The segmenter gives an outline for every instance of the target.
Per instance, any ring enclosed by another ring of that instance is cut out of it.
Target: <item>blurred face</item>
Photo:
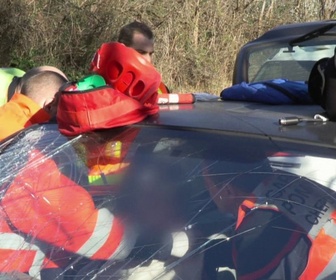
[[[179,212],[173,197],[165,195],[164,191],[157,190],[153,189],[151,192],[140,194],[134,202],[134,207],[137,221],[141,224],[152,230],[156,230],[160,231],[165,230],[172,230],[181,226],[180,222]],[[163,186],[158,185],[158,189]]]
[[[124,203],[127,209],[125,213],[134,222],[138,224],[144,229],[154,232],[160,232],[168,230],[174,230],[180,228],[183,223],[185,202],[183,191],[179,184],[182,179],[176,179],[176,176],[170,176],[172,171],[174,175],[175,170],[168,167],[160,160],[153,163],[148,163],[145,158],[142,163],[131,164],[130,170],[128,168],[129,175],[125,176],[125,180],[122,187],[124,189],[127,199]]]
[[[134,33],[133,38],[133,42],[131,46],[130,47],[134,49],[142,55],[145,59],[151,63],[152,63],[152,56],[154,52],[154,40],[152,39],[147,38],[147,37],[140,33]]]

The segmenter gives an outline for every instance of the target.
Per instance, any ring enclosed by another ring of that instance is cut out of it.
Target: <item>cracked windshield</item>
[[[286,141],[272,141],[265,137],[248,137],[239,133],[193,131],[135,126],[88,134],[68,138],[60,134],[55,125],[45,125],[27,130],[1,145],[1,227],[0,244],[5,247],[0,268],[11,279],[51,279],[48,273],[53,272],[54,279],[236,279],[236,268],[242,276],[264,272],[270,275],[284,275],[290,279],[303,271],[307,261],[302,257],[308,250],[312,241],[327,242],[335,237],[335,226],[331,219],[335,213],[335,152],[328,149],[292,143],[289,150]],[[297,266],[287,271],[284,264],[291,258],[296,259],[299,254],[301,259]],[[271,265],[267,261],[277,255],[279,259]]]

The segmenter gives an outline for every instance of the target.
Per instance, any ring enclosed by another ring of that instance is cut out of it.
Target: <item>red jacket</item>
[[[30,126],[37,123],[41,123],[46,122],[50,120],[50,115],[37,104],[32,100],[26,96],[19,93],[16,93],[9,102],[4,105],[0,107],[0,140],[1,140],[22,129]]]

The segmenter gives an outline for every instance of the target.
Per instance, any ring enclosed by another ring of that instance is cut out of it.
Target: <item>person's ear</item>
[[[21,92],[21,78],[19,77],[14,76],[11,83],[10,84],[8,88],[8,93],[7,98],[8,102],[13,96],[16,92]]]
[[[42,108],[48,112],[50,111],[51,105],[53,101],[53,100],[49,98],[44,100]]]
[[[43,104],[42,108],[46,111],[52,116],[54,116],[56,114],[56,110],[58,101],[58,97],[57,94],[53,97],[55,98],[49,97],[45,98]]]

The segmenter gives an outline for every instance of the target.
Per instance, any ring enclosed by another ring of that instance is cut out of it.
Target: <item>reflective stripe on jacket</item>
[[[301,228],[307,235],[312,243],[309,254],[307,266],[300,276],[299,280],[322,279],[332,274],[336,265],[336,226],[335,222],[336,214],[336,202],[332,195],[332,191],[302,177],[282,174],[277,176],[272,181],[261,184],[254,190],[253,196],[243,202],[239,208],[237,224],[238,229],[242,222],[249,212],[258,209],[265,209],[283,213],[289,219]],[[274,256],[274,260],[278,257],[279,256]],[[250,279],[247,274],[246,279]]]
[[[27,272],[35,277],[39,278],[39,272],[43,264],[45,259],[45,255],[38,246],[32,242],[28,243],[23,236],[13,232],[11,228],[8,224],[5,212],[0,208],[0,260],[1,258],[0,266],[0,272],[10,272],[14,271]],[[48,267],[53,267],[49,265]]]

